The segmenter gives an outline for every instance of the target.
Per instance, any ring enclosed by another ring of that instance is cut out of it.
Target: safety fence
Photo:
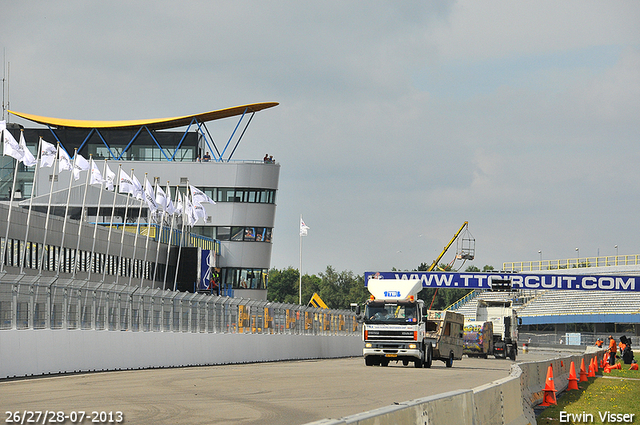
[[[55,329],[126,331],[144,332],[222,333],[294,334],[307,335],[353,335],[361,333],[354,313],[348,310],[330,310],[296,305],[194,293],[171,291],[155,288],[94,282],[79,280],[47,278],[43,277],[36,279],[25,276],[24,281],[0,282],[0,330]]]

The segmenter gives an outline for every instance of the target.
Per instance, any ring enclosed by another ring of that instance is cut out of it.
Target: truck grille
[[[368,330],[366,332],[365,339],[369,341],[392,340],[417,340],[417,332],[410,330]]]

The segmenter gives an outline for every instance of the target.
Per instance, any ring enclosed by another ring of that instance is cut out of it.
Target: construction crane
[[[440,255],[433,262],[426,271],[433,271],[437,266],[439,262],[449,249],[452,244],[456,241],[462,232],[466,229],[465,234],[466,237],[463,237],[461,245],[458,245],[459,248],[456,254],[456,259],[473,260],[475,251],[475,240],[470,233],[468,229],[468,221],[466,221],[454,235],[450,242],[446,245]]]

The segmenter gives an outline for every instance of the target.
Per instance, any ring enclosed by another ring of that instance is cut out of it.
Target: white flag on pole
[[[144,198],[144,189],[142,185],[132,171],[132,176],[133,186],[134,190],[132,194],[135,198],[139,200],[143,200]]]
[[[24,137],[23,131],[21,131],[19,145],[23,153],[23,156],[22,161],[25,166],[30,167],[37,165],[37,161],[26,145],[26,143]]]
[[[185,213],[187,220],[188,226],[192,227],[197,223],[198,219],[194,206],[188,198],[189,197],[185,197]]]
[[[59,167],[58,171],[59,173],[66,170],[71,171],[72,171],[73,167],[72,161],[69,155],[68,154],[61,145],[57,145],[59,146],[58,153]]]
[[[120,169],[119,186],[119,193],[126,193],[133,194],[135,190],[132,179],[131,178],[124,170]]]
[[[300,236],[307,236],[307,232],[310,228],[306,225],[301,216],[300,221]]]
[[[78,153],[76,153],[77,157],[75,161],[73,172],[74,180],[76,180],[77,181],[80,177],[80,171],[90,170],[90,165],[88,161],[81,155]]]
[[[178,192],[177,203],[175,209],[175,214],[177,215],[179,215],[183,214],[184,210],[184,208],[182,196],[180,192]]]
[[[8,155],[19,161],[23,160],[24,153],[21,147],[12,134],[5,128],[3,131],[3,140],[4,144],[3,149],[3,155]]]
[[[192,200],[194,204],[198,204],[205,203],[215,204],[216,202],[203,192],[197,188],[191,185],[190,184],[190,188],[192,196]]]
[[[90,180],[90,184],[92,185],[97,184],[101,184],[106,180],[104,180],[100,171],[97,165],[93,159],[91,159],[90,162],[91,171]]]
[[[107,190],[113,191],[114,189],[114,184],[116,176],[116,174],[110,169],[108,165],[106,167],[106,176],[105,181]]]
[[[56,146],[50,143],[45,141],[41,138],[41,152],[40,156],[41,168],[52,167],[55,160],[56,155],[57,151],[56,150]]]
[[[176,213],[177,210],[172,201],[171,197],[170,197],[171,192],[169,184],[167,184],[166,192],[169,196],[167,196],[167,204],[165,209],[168,214],[172,214]]]
[[[163,210],[167,210],[167,203],[168,199],[164,190],[159,186],[158,185],[155,200],[158,206],[162,208]]]
[[[154,194],[153,188],[149,181],[145,175],[145,191],[144,189],[145,200],[151,212],[155,212],[158,208],[158,204],[156,202]]]

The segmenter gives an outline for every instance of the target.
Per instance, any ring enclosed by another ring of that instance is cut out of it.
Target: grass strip
[[[589,378],[588,382],[578,383],[579,390],[566,391],[560,394],[557,399],[557,405],[553,405],[543,410],[536,419],[538,425],[547,425],[563,423],[570,424],[595,423],[601,424],[616,423],[631,423],[640,424],[640,371],[628,371],[629,366],[622,364],[623,370],[613,370],[609,373],[598,373],[596,378]]]

